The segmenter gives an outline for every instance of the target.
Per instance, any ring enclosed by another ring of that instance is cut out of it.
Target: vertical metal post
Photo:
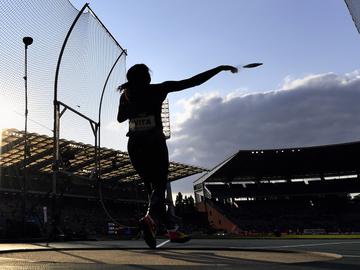
[[[95,177],[96,181],[99,181],[100,173],[100,149],[98,144],[99,142],[99,134],[100,128],[99,123],[94,124],[91,124],[93,128],[93,125],[95,126],[93,129],[95,141]]]
[[[27,151],[28,145],[27,138],[28,106],[28,102],[27,81],[27,53],[28,45],[25,44],[25,73],[24,77],[25,85],[25,122],[24,127],[25,125],[24,136],[24,145],[23,162],[23,166],[22,187],[22,220],[23,232],[23,236],[24,238],[26,234],[25,230],[26,230],[25,226],[26,218],[26,193],[27,171]]]
[[[60,105],[59,103],[54,101],[54,156],[53,169],[52,190],[52,196],[56,196],[57,191],[56,187],[57,183],[57,175],[59,168],[59,147],[60,127]]]
[[[24,77],[25,85],[25,122],[24,141],[24,154],[23,159],[24,165],[23,163],[24,168],[24,172],[26,170],[27,162],[27,132],[28,114],[28,102],[27,79],[27,47],[29,46],[25,45],[25,73]]]

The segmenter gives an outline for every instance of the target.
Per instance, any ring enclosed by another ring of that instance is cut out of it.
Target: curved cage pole
[[[102,92],[99,105],[98,122],[98,126],[99,128],[98,133],[99,131],[98,138],[98,145],[100,151],[100,145],[101,139],[100,135],[101,125],[101,115],[103,99],[106,88],[111,75],[118,62],[125,53],[126,56],[126,52],[127,51],[123,50],[114,63],[105,81]],[[97,168],[100,169],[100,166]]]
[[[53,162],[53,182],[52,191],[54,197],[56,194],[56,178],[58,170],[59,162],[59,132],[60,110],[60,104],[57,99],[58,89],[58,80],[59,72],[63,54],[68,40],[70,36],[72,31],[80,17],[89,4],[87,2],[79,12],[77,16],[74,20],[66,36],[61,49],[58,60],[57,65],[55,76],[54,89],[54,112],[53,141],[54,145],[53,154],[54,161]]]
[[[99,190],[99,199],[102,206],[106,214],[114,223],[118,223],[111,215],[109,211],[107,209],[104,203],[102,193],[101,172],[101,167],[100,158],[101,152],[100,148],[101,142],[101,115],[103,99],[108,82],[111,75],[118,62],[124,54],[127,55],[127,54],[126,50],[122,49],[122,51],[114,63],[105,81],[102,92],[99,105],[98,121],[97,125],[98,129],[97,139],[96,143],[97,147],[95,148],[96,162],[96,172],[97,182]]]
[[[126,56],[126,51],[119,44],[100,20],[90,8],[88,3],[86,3],[75,18],[64,40],[58,59],[55,77],[54,90],[54,119],[53,142],[53,167],[52,190],[52,203],[54,228],[57,224],[56,204],[57,192],[57,178],[60,168],[60,151],[59,147],[60,131],[60,119],[63,114],[67,110],[71,111],[89,122],[93,132],[94,138],[94,151],[95,167],[92,173],[98,181],[99,177],[100,169],[100,123],[101,111],[104,93],[109,79],[120,58],[125,54]],[[92,14],[121,50],[121,52],[110,70],[105,82],[102,92],[99,107],[99,117],[98,122],[91,119],[69,106],[58,100],[57,93],[58,95],[58,81],[59,73],[62,57],[66,47],[69,38],[74,28],[80,17],[84,12],[85,8]]]
[[[77,16],[70,27],[66,36],[63,43],[58,59],[55,76],[54,87],[54,99],[53,103],[54,107],[54,114],[53,137],[53,166],[52,189],[52,217],[54,224],[53,224],[55,228],[57,222],[56,219],[56,206],[57,184],[57,176],[59,168],[59,139],[60,119],[61,115],[64,111],[61,114],[60,109],[60,104],[57,98],[58,92],[58,82],[59,72],[63,54],[72,31],[80,17],[89,4],[87,2],[79,12]]]

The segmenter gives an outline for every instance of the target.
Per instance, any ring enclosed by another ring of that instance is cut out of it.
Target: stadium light
[[[31,45],[33,42],[33,38],[31,37],[24,37],[23,40],[24,44],[25,44],[27,50],[27,46]]]

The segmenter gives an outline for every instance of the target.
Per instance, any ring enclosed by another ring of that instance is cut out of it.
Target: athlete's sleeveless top
[[[159,91],[159,89],[153,89],[150,84],[147,89],[143,89],[137,93],[133,93],[132,95],[128,95],[124,92],[121,96],[120,103],[124,108],[127,114],[129,121],[129,130],[126,136],[145,135],[150,133],[155,134],[163,135],[163,126],[161,116],[162,104],[166,97],[167,93],[164,91]]]

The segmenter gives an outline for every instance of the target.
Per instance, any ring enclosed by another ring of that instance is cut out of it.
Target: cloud
[[[236,152],[241,149],[263,149],[287,147],[310,146],[355,141],[360,139],[360,71],[354,72],[342,75],[331,73],[311,75],[297,79],[286,78],[279,89],[261,93],[242,95],[231,93],[226,96],[222,96],[218,93],[204,94],[196,94],[192,98],[180,101],[185,111],[177,116],[169,146],[171,160],[179,161],[210,168],[220,162],[227,156]]]

